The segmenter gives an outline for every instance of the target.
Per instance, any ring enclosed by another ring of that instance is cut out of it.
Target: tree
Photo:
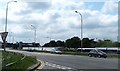
[[[113,42],[112,40],[106,39],[104,40],[99,40],[97,41],[97,45],[95,46],[100,47],[119,47],[120,45],[120,43],[118,42]]]
[[[82,42],[84,49],[86,47],[90,47],[90,42],[89,38],[83,38]]]
[[[118,42],[113,42],[113,46],[116,47],[120,47],[120,43]]]
[[[74,37],[70,39],[65,40],[67,41],[65,42],[67,47],[70,48],[79,48],[80,46],[80,38],[78,37]]]
[[[42,47],[50,47],[49,43],[45,43]]]
[[[100,47],[103,45],[103,40],[98,40],[97,43],[98,44],[95,46]]]
[[[82,44],[83,42],[83,46],[84,48],[95,47],[96,42],[93,40],[95,39],[83,38],[82,42],[83,40]]]
[[[64,41],[57,40],[59,41],[55,42],[57,43],[57,47],[64,47],[65,45]]]
[[[65,43],[65,45],[67,48],[71,48],[71,39],[67,39]]]
[[[51,40],[53,41],[49,41],[51,42],[49,43],[51,47],[57,47],[57,42],[56,44],[55,40]]]

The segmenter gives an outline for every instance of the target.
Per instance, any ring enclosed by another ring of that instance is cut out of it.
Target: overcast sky
[[[113,1],[106,0],[108,1],[104,0],[95,2],[94,0],[92,1],[69,0],[49,0],[43,1],[45,0],[33,1],[24,1],[18,0],[17,4],[13,2],[9,3],[8,15],[8,26],[7,30],[9,33],[7,40],[8,42],[12,42],[14,36],[14,42],[21,42],[19,41],[26,42],[33,42],[34,40],[34,28],[30,26],[32,25],[35,26],[37,29],[37,39],[36,41],[43,45],[45,42],[49,42],[51,38],[52,39],[57,40],[63,40],[63,41],[74,36],[79,36],[80,38],[80,30],[81,24],[80,19],[81,21],[80,15],[77,13],[75,13],[75,10],[79,11],[82,14],[83,18],[83,37],[94,38],[95,40],[98,39],[110,39],[114,41],[118,40],[117,39],[118,33],[118,4],[117,0],[111,0]],[[10,0],[5,0],[7,1],[2,1],[0,5],[0,32],[3,32],[4,30],[5,20],[6,16],[5,18],[6,5],[8,1],[12,1]],[[2,41],[1,39],[0,37],[0,41]],[[48,38],[45,37],[50,37],[50,38]]]

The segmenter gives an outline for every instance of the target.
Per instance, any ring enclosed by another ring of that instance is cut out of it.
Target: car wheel
[[[104,56],[104,58],[107,58],[107,56]]]
[[[93,56],[89,54],[88,56],[91,57]]]
[[[101,58],[100,54],[99,56],[98,54],[98,58]]]

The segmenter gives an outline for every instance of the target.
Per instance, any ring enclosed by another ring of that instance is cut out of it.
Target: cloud
[[[112,14],[116,14],[117,11],[118,13],[118,2],[106,1],[104,4],[103,8],[101,9],[102,13],[109,14],[107,13]]]
[[[81,18],[79,14],[74,12],[76,11],[75,10],[79,11],[82,14],[83,18],[83,25],[84,37],[97,38],[101,38],[101,39],[105,38],[109,38],[113,40],[116,40],[117,34],[117,23],[118,19],[117,10],[116,10],[118,6],[117,7],[117,3],[113,2],[104,2],[96,2],[92,3],[88,2],[82,2],[78,0],[69,0],[71,1],[63,0],[47,0],[49,1],[37,2],[21,2],[10,4],[9,8],[8,19],[8,32],[13,32],[15,37],[17,38],[14,40],[20,42],[18,41],[32,42],[33,40],[34,34],[33,36],[34,31],[35,30],[31,28],[31,25],[34,25],[37,29],[37,42],[44,44],[44,43],[49,41],[50,39],[44,37],[50,36],[52,39],[59,40],[57,39],[65,40],[74,36],[80,36],[81,31],[80,33],[81,21],[80,23]],[[0,15],[0,20],[5,20],[5,11],[2,7],[2,9],[0,9],[0,14],[3,16],[1,17]],[[3,31],[4,21],[1,23],[0,24],[0,31]],[[99,4],[99,9],[98,6],[95,5]],[[88,6],[93,5],[90,7]],[[5,7],[4,4],[3,7]],[[27,32],[27,36],[26,34]],[[115,11],[112,11],[113,10]]]
[[[28,2],[29,7],[32,9],[39,10],[45,12],[43,11],[48,10],[51,5],[51,3],[49,2]]]

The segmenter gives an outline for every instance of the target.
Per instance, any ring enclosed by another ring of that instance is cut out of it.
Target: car
[[[62,51],[58,50],[54,50],[50,51],[50,53],[62,54]]]
[[[92,50],[88,53],[89,58],[90,57],[96,57],[101,58],[102,57],[106,58],[107,56],[107,54],[99,49],[94,49]]]

